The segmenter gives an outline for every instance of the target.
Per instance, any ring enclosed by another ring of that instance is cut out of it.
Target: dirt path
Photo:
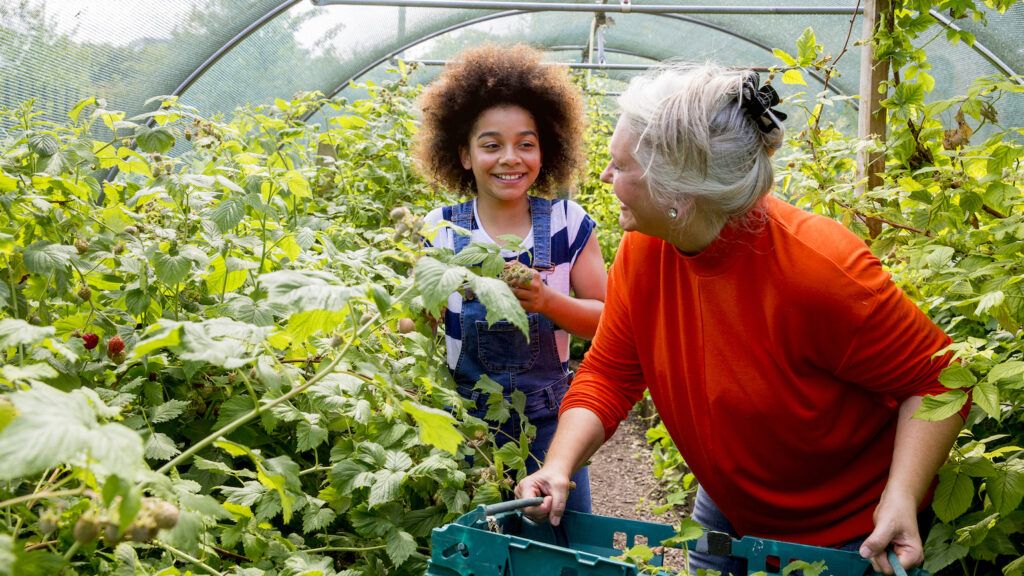
[[[660,501],[662,493],[653,474],[651,450],[645,439],[645,425],[633,415],[621,424],[613,437],[606,442],[591,460],[590,471],[593,508],[593,514],[661,523],[676,524],[680,518],[678,514],[655,515],[650,509]],[[670,550],[666,556],[665,566],[677,569],[683,567],[682,551]]]

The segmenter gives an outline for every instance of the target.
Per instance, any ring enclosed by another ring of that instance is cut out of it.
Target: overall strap
[[[552,268],[551,259],[551,234],[550,230],[551,218],[551,200],[533,196],[529,196],[533,232],[534,254],[532,267],[536,269],[548,269]]]
[[[452,206],[452,223],[459,227],[469,231],[471,230],[473,218],[473,199],[462,203]],[[455,233],[453,230],[453,250],[457,254],[470,244],[471,236]]]

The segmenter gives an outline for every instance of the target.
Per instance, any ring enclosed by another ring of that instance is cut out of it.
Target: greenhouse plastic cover
[[[650,65],[664,60],[713,61],[732,66],[770,67],[782,64],[770,51],[777,47],[793,53],[796,40],[809,25],[833,57],[841,51],[851,28],[852,0],[786,0],[784,6],[846,8],[846,14],[668,14],[612,13],[597,17],[601,34],[594,35],[595,12],[492,10],[420,7],[317,5],[305,0],[0,0],[0,105],[9,107],[31,98],[47,118],[58,121],[82,98],[97,96],[106,99],[108,107],[134,114],[153,108],[150,97],[173,94],[205,115],[230,112],[238,105],[267,103],[305,90],[344,95],[355,81],[383,78],[396,59],[444,61],[463,48],[487,40],[501,43],[526,42],[545,49],[553,62],[605,61],[609,63]],[[922,37],[936,83],[934,99],[961,95],[974,78],[988,74],[1024,72],[1024,5],[1017,3],[1006,14],[989,13],[987,24],[958,20],[957,25],[977,36],[973,46]],[[830,84],[835,94],[858,94],[861,51],[852,45],[863,35],[860,16],[853,23],[850,48],[838,65],[841,75]],[[997,104],[1002,118],[1014,121],[1024,113],[1024,98],[1016,95]],[[812,96],[822,89],[821,80],[807,77],[808,86],[776,84],[783,96],[802,90]],[[612,91],[637,70],[608,70],[603,89]],[[729,0],[714,6],[778,7],[784,4],[766,0]],[[414,79],[424,83],[439,71],[439,66],[422,66]],[[646,4],[690,6],[711,3],[655,0]],[[594,36],[604,36],[600,53],[587,50]]]

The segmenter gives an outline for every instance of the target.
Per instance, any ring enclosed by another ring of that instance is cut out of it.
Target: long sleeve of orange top
[[[729,228],[699,256],[685,256],[663,241],[635,233],[626,234],[610,273],[608,296],[597,335],[561,408],[583,407],[597,414],[609,435],[647,387],[670,434],[699,481],[740,533],[818,545],[835,545],[871,532],[873,510],[885,485],[893,448],[899,404],[909,396],[938,394],[946,391],[936,378],[949,359],[935,356],[950,340],[899,290],[861,240],[834,221],[801,211],[778,200],[768,198],[764,221],[745,228]]]

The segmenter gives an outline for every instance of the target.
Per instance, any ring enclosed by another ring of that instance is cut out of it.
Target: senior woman
[[[676,66],[633,80],[619,100],[621,115],[610,143],[611,161],[602,175],[621,202],[620,224],[626,231],[610,273],[607,299],[596,337],[561,407],[558,429],[543,467],[516,486],[518,496],[547,496],[530,515],[560,522],[570,477],[610,435],[647,388],[674,441],[700,483],[693,517],[710,530],[860,551],[880,572],[893,573],[885,552],[892,547],[904,568],[922,563],[924,551],[916,515],[927,507],[932,481],[962,425],[966,410],[938,423],[912,418],[924,396],[945,392],[937,377],[950,359],[939,353],[950,339],[907,299],[861,240],[831,219],[805,212],[770,196],[774,176],[770,158],[781,142],[783,114],[771,108],[779,101],[771,86],[758,87],[757,73],[706,66]],[[741,562],[691,553],[691,567],[747,574]]]

